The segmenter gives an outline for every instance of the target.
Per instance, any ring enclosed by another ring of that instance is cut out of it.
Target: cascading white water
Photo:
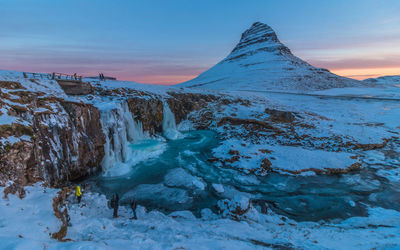
[[[101,115],[101,120],[103,131],[106,137],[106,142],[104,146],[105,154],[102,163],[102,167],[105,175],[114,175],[124,173],[129,170],[129,166],[127,164],[135,155],[133,151],[129,146],[133,143],[148,137],[144,134],[141,122],[134,120],[132,115],[126,102],[121,102],[112,109],[102,110]],[[118,169],[112,168],[118,163]]]
[[[183,136],[177,129],[176,121],[174,115],[170,109],[167,102],[163,102],[163,121],[162,126],[163,130],[163,134],[167,139],[174,140],[178,139],[183,137]]]

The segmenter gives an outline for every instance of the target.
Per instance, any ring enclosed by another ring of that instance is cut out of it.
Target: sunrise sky
[[[400,75],[400,0],[342,0],[330,1],[310,0],[296,1],[292,0],[270,1],[264,0],[242,1],[232,0],[228,1],[204,0],[200,1],[178,0],[169,1],[75,0],[0,0],[0,69],[36,72],[58,72],[96,75],[100,72],[124,80],[130,80],[145,83],[169,84],[182,82],[191,79],[212,66],[228,55],[240,38],[241,33],[256,21],[264,22],[272,27],[277,33],[280,40],[290,48],[293,53],[315,66],[327,68],[339,75],[361,79],[386,75]]]

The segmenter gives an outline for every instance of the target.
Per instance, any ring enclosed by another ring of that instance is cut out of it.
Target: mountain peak
[[[268,34],[272,34],[272,33],[276,35],[274,31],[271,27],[266,24],[259,22],[254,22],[251,27],[245,31],[242,35],[242,39],[244,36],[251,35],[260,35],[262,36]]]
[[[248,53],[253,50],[258,50],[262,49],[269,50],[273,50],[287,53],[291,53],[289,49],[280,42],[275,32],[271,27],[266,24],[259,22],[254,22],[251,27],[244,32],[242,34],[240,41],[232,51],[231,54],[232,57],[235,58],[244,54],[244,53]]]

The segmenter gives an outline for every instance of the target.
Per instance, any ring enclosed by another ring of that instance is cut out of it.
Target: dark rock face
[[[221,98],[211,95],[207,95],[192,93],[174,93],[170,92],[172,93],[167,93],[173,98],[169,98],[167,101],[170,108],[173,113],[174,113],[177,124],[186,119],[188,114],[194,111],[200,110],[205,107],[210,103],[220,99]]]
[[[9,180],[25,185],[39,181],[43,181],[52,186],[59,186],[64,184],[69,180],[75,180],[86,176],[95,171],[100,164],[104,154],[104,146],[105,141],[100,122],[100,113],[93,105],[71,102],[52,97],[38,98],[39,94],[22,92],[20,94],[13,92],[14,96],[18,95],[20,98],[14,102],[18,101],[22,106],[11,107],[9,114],[23,119],[26,123],[16,123],[0,126],[0,138],[6,138],[10,136],[25,137],[24,139],[12,144],[0,145],[0,185],[4,186]]]
[[[276,110],[267,108],[266,110],[265,108],[265,113],[269,114],[272,120],[278,122],[287,122],[285,123],[293,122],[295,119],[295,117],[292,112]]]
[[[92,94],[94,91],[93,87],[88,83],[82,82],[83,81],[69,80],[57,80],[58,83],[65,93],[69,95],[85,95]]]
[[[261,165],[261,169],[262,167],[263,172],[268,173],[272,171],[272,166],[271,168],[272,164],[271,161],[267,158],[266,158],[262,161]]]
[[[147,99],[136,97],[138,98],[131,98],[127,100],[128,106],[131,113],[135,116],[135,120],[143,122],[142,123],[144,131],[148,131],[151,134],[160,133],[162,132],[163,112],[163,105],[162,101],[158,98]]]

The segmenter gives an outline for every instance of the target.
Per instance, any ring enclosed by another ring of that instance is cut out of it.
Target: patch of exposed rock
[[[162,132],[163,112],[163,102],[158,98],[147,99],[138,97],[132,98],[127,99],[129,109],[134,116],[136,120],[141,121],[144,131],[148,131],[151,134],[160,133]]]
[[[292,112],[287,111],[283,111],[267,108],[265,109],[265,113],[269,114],[271,119],[272,120],[276,122],[287,122],[285,123],[293,122],[295,119],[295,117]]]

